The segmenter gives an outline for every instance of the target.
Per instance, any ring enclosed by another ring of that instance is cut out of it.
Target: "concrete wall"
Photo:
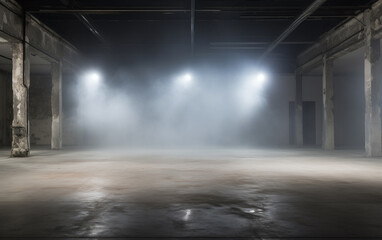
[[[294,75],[285,75],[283,76],[273,76],[270,81],[271,86],[266,97],[266,105],[254,119],[253,126],[248,129],[250,132],[244,136],[243,143],[252,143],[261,145],[284,146],[289,145],[289,102],[294,101],[295,91],[295,82]],[[364,106],[363,83],[363,73],[348,75],[335,75],[334,80],[335,128],[335,139],[336,147],[358,147],[362,148],[364,143]],[[51,133],[51,111],[50,107],[51,79],[49,74],[44,75],[32,75],[31,79],[30,100],[31,142],[34,145],[49,145]],[[79,119],[76,118],[77,108],[73,89],[76,85],[74,76],[64,75],[63,84],[63,110],[64,114],[63,129],[63,133],[64,145],[82,145],[81,130],[79,126]],[[314,101],[316,104],[316,141],[317,145],[321,145],[322,127],[322,80],[320,75],[309,75],[303,77],[303,101]]]
[[[277,146],[285,146],[289,144],[289,102],[295,101],[295,80],[294,75],[284,75],[280,76],[273,76],[271,82],[271,89],[269,92],[267,102],[267,108],[261,118],[262,119],[256,119],[260,122],[263,122],[262,129],[268,129],[268,131],[262,135],[264,145],[265,144]],[[256,132],[252,132],[252,134],[256,135]]]
[[[51,145],[51,76],[50,74],[31,74],[30,99],[30,113],[31,135],[31,145]],[[81,129],[78,128],[78,121],[76,118],[76,105],[72,91],[73,85],[73,75],[63,75],[63,145],[81,145]]]
[[[266,94],[264,106],[256,113],[251,122],[245,126],[245,130],[241,136],[241,144],[252,146],[250,145],[284,146],[289,144],[289,102],[294,100],[294,75],[286,75],[284,76],[272,76],[270,80],[270,85]],[[32,76],[31,82],[31,128],[32,136],[31,143],[35,145],[46,145],[50,143],[50,85],[49,75],[43,76],[39,76]],[[75,76],[68,75],[64,75],[63,80],[63,141],[64,145],[79,145],[83,144],[82,132],[80,125],[81,119],[76,118],[78,115],[76,103],[77,98],[75,89],[77,85]]]
[[[12,112],[12,96],[11,75],[7,73],[3,72],[0,72],[0,146],[10,146],[11,142],[11,132]]]
[[[302,98],[303,101],[311,101],[315,102],[316,106],[316,143],[317,145],[321,145],[322,141],[322,123],[323,115],[322,111],[323,111],[322,89],[322,77],[320,76],[309,76],[309,75],[303,77]]]
[[[337,148],[364,148],[364,90],[363,73],[362,68],[358,68],[353,74],[336,73],[334,77],[334,93],[335,135],[335,144]],[[263,120],[259,119],[259,121],[269,122],[269,134],[264,135],[266,142],[276,145],[287,145],[289,140],[289,110],[288,101],[294,101],[295,90],[295,86],[294,76],[283,76],[275,77],[273,88],[269,95],[269,99],[267,111],[264,111]],[[314,101],[316,105],[316,144],[321,146],[322,140],[322,122],[323,118],[322,83],[322,76],[318,74],[306,75],[303,78],[303,101]],[[271,120],[276,118],[277,121]]]
[[[43,75],[31,75],[30,95],[30,126],[31,136],[30,140],[32,145],[50,145],[51,139],[51,79],[50,74],[45,74]]]
[[[336,148],[364,148],[364,104],[364,92],[363,71],[359,69],[352,74],[338,73],[334,75],[334,110],[335,132],[335,144]],[[322,117],[322,75],[309,75],[304,77],[303,84],[303,101],[316,101],[316,130],[317,144],[320,145],[322,141]]]
[[[62,86],[63,108],[63,144],[67,146],[79,145],[83,144],[82,136],[82,132],[80,127],[79,120],[76,116],[77,116],[77,101],[76,103],[77,95],[77,78],[75,74],[63,74]]]
[[[365,130],[364,132],[365,116],[365,108],[364,91],[363,72],[352,75],[342,75],[334,78],[334,98],[335,130],[335,144],[337,148],[347,147],[358,148],[364,148]]]

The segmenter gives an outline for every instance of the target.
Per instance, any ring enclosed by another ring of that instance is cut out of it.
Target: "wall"
[[[11,142],[11,136],[12,112],[12,86],[11,77],[10,73],[0,72],[0,146],[10,146]]]
[[[277,146],[286,146],[289,142],[289,102],[294,101],[295,93],[295,82],[294,75],[284,75],[282,76],[272,76],[269,83],[270,85],[266,97],[265,107],[253,118],[252,126],[248,127],[248,133],[243,136],[243,144],[252,143],[252,146],[258,145]],[[350,74],[336,73],[334,77],[334,85],[335,143],[337,148],[348,147],[357,147],[362,148],[364,143],[364,106],[363,83],[363,72],[358,70],[356,74]],[[51,112],[50,105],[51,83],[50,74],[44,75],[32,75],[31,79],[30,100],[31,142],[34,145],[49,145],[51,133]],[[81,136],[81,130],[77,113],[76,91],[74,91],[76,86],[74,77],[70,75],[64,75],[63,80],[63,137],[64,145],[79,145],[83,144],[83,140]],[[314,101],[316,105],[316,144],[321,146],[322,138],[322,77],[318,73],[310,75],[303,76],[303,101]]]
[[[234,122],[239,118],[234,115],[240,113],[229,104],[233,101],[231,93],[237,91],[229,86],[235,87],[240,80],[228,77],[227,81],[219,79],[215,80],[217,85],[206,84],[204,95],[209,93],[210,97],[200,96],[203,100],[194,98],[195,101],[191,101],[189,108],[184,109],[195,114],[186,115],[196,125],[193,132],[184,134],[185,138],[194,137],[196,141],[185,142],[185,146],[197,144],[217,146],[222,145],[255,146],[259,145],[266,146],[285,146],[289,144],[289,102],[294,100],[294,75],[276,76],[269,76],[269,81],[265,90],[260,93],[264,95],[264,102],[247,118],[240,123]],[[171,127],[167,130],[161,125],[156,125],[155,113],[150,115],[150,111],[159,109],[149,104],[155,104],[158,97],[150,91],[155,82],[150,82],[137,90],[130,86],[123,85],[127,82],[124,78],[124,83],[116,87],[118,90],[112,91],[109,86],[104,86],[97,97],[102,99],[104,93],[109,91],[116,93],[98,103],[89,101],[89,105],[85,105],[85,110],[90,108],[113,108],[98,117],[114,119],[116,112],[125,110],[132,106],[123,104],[124,96],[131,97],[131,104],[134,108],[133,114],[140,114],[137,126],[132,128],[126,133],[114,131],[115,135],[109,134],[118,124],[123,125],[130,119],[124,119],[119,122],[110,122],[110,125],[104,124],[97,128],[93,128],[96,136],[90,138],[100,145],[108,144],[108,140],[112,142],[124,137],[128,139],[125,145],[130,147],[135,146],[145,147],[154,146],[157,142],[144,139],[147,134],[155,135],[165,144],[166,135],[159,131],[176,131]],[[64,76],[63,83],[63,110],[64,114],[63,137],[64,145],[75,145],[88,144],[82,137],[81,120],[77,107],[78,101],[82,101],[76,88],[78,88],[78,81],[72,76]],[[204,138],[205,131],[213,132],[208,137]],[[208,105],[207,110],[212,112],[206,112],[202,105]],[[111,103],[118,104],[116,109]],[[166,111],[167,104],[161,111]],[[217,96],[218,91],[224,91]],[[208,87],[214,88],[209,92]],[[110,101],[110,97],[115,99]],[[211,117],[206,119],[206,115]],[[225,99],[220,98],[224,95]],[[128,116],[133,118],[137,116]],[[114,139],[108,139],[108,136]]]
[[[365,103],[364,96],[364,85],[363,50],[361,49],[340,58],[334,62],[334,77],[333,81],[334,87],[334,112],[335,144],[336,148],[364,148],[364,119],[365,113],[364,107]],[[321,74],[322,68],[312,70],[311,75],[305,76],[303,82],[303,101],[316,101],[317,144],[320,145],[322,141],[322,121],[323,117],[322,112],[322,76]]]
[[[267,134],[263,133],[263,143],[272,146],[285,146],[289,144],[289,102],[295,101],[295,80],[294,75],[282,75],[278,76],[274,76],[271,80],[271,88],[267,96],[268,104],[267,108],[262,117],[262,119],[257,119],[265,124],[261,125],[264,129],[268,129]],[[256,132],[251,133],[256,135]]]
[[[31,145],[50,145],[51,137],[51,79],[50,74],[39,75],[31,74],[30,96],[30,100],[29,104],[30,108],[29,112],[30,116],[30,124],[31,138],[30,136]]]
[[[302,92],[302,100],[305,101],[314,101],[316,105],[316,145],[321,145],[322,141],[322,121],[323,117],[322,112],[323,108],[322,97],[322,77],[317,75],[315,76],[308,75],[303,77]]]
[[[47,146],[51,144],[51,74],[31,74],[30,99],[30,113],[31,135],[31,145],[45,145]],[[81,131],[78,127],[76,116],[76,106],[75,97],[73,94],[73,75],[64,74],[62,79],[63,93],[63,115],[62,113],[63,121],[63,145],[81,145],[81,140],[80,136]]]
[[[343,75],[335,77],[334,82],[334,101],[335,111],[334,109],[335,117],[335,144],[337,148],[364,148],[364,137],[365,107],[363,77],[363,72],[359,72],[358,74],[352,75]]]
[[[334,65],[334,70],[335,74],[334,83],[335,133],[335,143],[337,148],[355,148],[364,149],[365,130],[365,106],[364,83],[364,47],[335,60]]]
[[[63,145],[69,146],[78,145],[82,145],[83,143],[82,136],[82,132],[80,127],[79,120],[77,117],[77,104],[76,99],[78,98],[76,89],[78,84],[76,84],[77,78],[75,74],[65,73],[67,74],[63,74],[62,85],[62,96],[63,100],[62,104],[63,114]]]

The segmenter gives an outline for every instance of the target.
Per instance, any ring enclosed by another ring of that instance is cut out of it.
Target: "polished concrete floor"
[[[9,158],[9,149],[2,149],[0,153],[0,237],[4,239],[20,238],[71,239],[222,239],[271,239],[296,238],[300,239],[357,238],[372,239],[382,238],[382,159],[366,159],[361,152],[349,151],[324,152],[318,149],[261,149],[256,150],[240,149],[210,150],[130,150],[126,151],[106,150],[88,150],[70,149],[62,151],[34,150],[30,158]]]

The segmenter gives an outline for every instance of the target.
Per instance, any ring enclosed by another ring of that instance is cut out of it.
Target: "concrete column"
[[[323,116],[322,139],[322,145],[323,149],[328,150],[333,150],[335,146],[334,139],[334,114],[333,91],[333,60],[328,60],[325,55],[323,61],[323,91],[322,90],[323,97]]]
[[[380,72],[379,68],[381,67],[380,48],[380,40],[374,37],[374,30],[372,26],[372,18],[371,13],[369,10],[366,17],[365,46],[365,120],[365,149],[367,157],[376,157],[382,155],[381,145],[381,129],[380,106]]]
[[[28,157],[30,150],[30,143],[29,138],[30,136],[29,125],[28,106],[29,98],[30,72],[29,51],[27,47],[22,43],[12,43],[12,79],[13,101],[13,110],[12,133],[12,143],[11,156],[16,157]]]
[[[52,63],[51,68],[52,85],[51,98],[52,119],[51,142],[51,148],[56,150],[62,148],[62,61],[57,63]]]
[[[296,87],[295,106],[295,138],[296,138],[295,142],[297,146],[302,146],[303,144],[303,115],[302,96],[302,75],[300,74],[296,74],[295,78],[296,82]]]

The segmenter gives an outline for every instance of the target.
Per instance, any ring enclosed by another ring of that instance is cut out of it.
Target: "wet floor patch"
[[[232,238],[230,239],[257,237],[252,220],[237,214],[229,206],[217,207],[204,204],[172,204],[168,206],[160,206],[154,205],[150,207],[139,204],[102,202],[98,203],[88,202],[90,203],[44,203],[18,203],[0,204],[0,238],[10,237],[103,237],[150,238],[156,237],[160,238],[181,237]]]

